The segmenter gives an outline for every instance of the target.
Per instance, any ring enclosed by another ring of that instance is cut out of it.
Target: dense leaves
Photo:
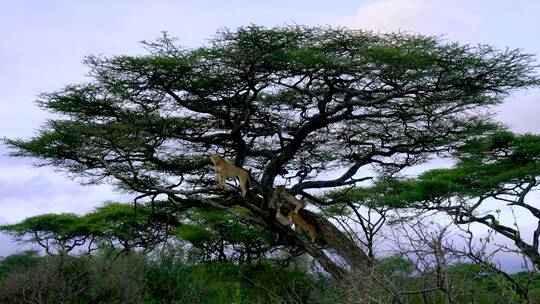
[[[7,269],[0,277],[0,302],[6,303],[187,303],[335,303],[337,297],[332,295],[331,289],[325,290],[324,286],[329,283],[327,279],[311,276],[300,269],[284,269],[268,263],[238,266],[231,263],[211,263],[195,265],[182,262],[183,258],[181,254],[164,254],[154,259],[139,255],[114,257],[106,254],[90,257],[86,256],[65,258],[55,257],[38,257],[29,253],[17,257],[12,255],[0,261],[0,270]],[[13,262],[16,257],[21,265],[15,266]]]
[[[152,259],[141,255],[119,256],[115,258],[105,253],[93,257],[83,256],[75,258],[39,257],[33,251],[0,259],[0,301],[11,303],[191,303],[354,303],[376,294],[377,290],[360,290],[353,279],[349,284],[340,284],[330,279],[310,274],[300,267],[284,268],[268,263],[260,263],[256,265],[236,265],[231,263],[217,262],[201,264],[184,263],[181,253],[167,253]],[[504,286],[497,274],[485,271],[473,264],[458,264],[447,267],[449,286],[456,291],[456,303],[519,303],[518,297]],[[392,284],[398,285],[409,291],[420,290],[424,283],[438,280],[436,274],[421,278],[415,277],[413,265],[396,256],[391,256],[380,261],[378,270],[391,280]],[[405,303],[445,303],[446,297],[440,289],[424,293],[403,294],[401,301]],[[531,302],[537,302],[540,298],[540,286],[536,280],[531,285]],[[520,272],[512,276],[526,284],[528,277]]]
[[[301,180],[312,178],[336,165],[348,167],[381,162],[387,157],[402,154],[408,159],[393,160],[394,165],[407,164],[422,152],[440,151],[446,145],[482,129],[483,117],[469,110],[500,102],[508,90],[537,84],[538,79],[532,76],[531,57],[514,50],[499,51],[489,47],[441,43],[435,38],[402,34],[383,35],[342,29],[292,27],[269,29],[249,27],[233,32],[220,32],[207,46],[191,50],[176,47],[168,36],[147,45],[151,55],[136,57],[88,57],[86,61],[95,80],[91,83],[69,86],[58,92],[43,94],[39,104],[47,110],[60,114],[63,118],[50,121],[40,134],[32,140],[9,140],[22,155],[36,156],[84,176],[96,179],[113,174],[127,187],[142,190],[171,185],[162,173],[170,173],[175,176],[200,175],[206,152],[220,148],[227,155],[235,155],[237,164],[245,161],[262,175],[262,179],[268,187],[282,167]],[[310,188],[314,184],[301,184],[296,189]]]
[[[222,261],[235,261],[239,263],[249,263],[273,256],[271,255],[281,247],[274,243],[274,234],[264,230],[261,227],[239,222],[235,216],[221,210],[207,210],[199,208],[195,208],[185,215],[190,219],[189,223],[184,224],[175,230],[175,234],[182,240],[189,242],[193,246],[194,252],[197,256],[199,261],[217,260]],[[245,213],[247,210],[238,210]]]

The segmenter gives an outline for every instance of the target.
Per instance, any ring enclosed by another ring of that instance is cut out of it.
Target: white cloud
[[[519,31],[509,33],[499,28],[501,18],[517,13],[506,0],[500,0],[490,3],[489,7],[479,2],[458,0],[454,1],[426,0],[378,0],[362,6],[349,17],[342,20],[343,23],[351,27],[383,32],[405,31],[433,35],[443,35],[450,40],[455,40],[467,43],[489,43],[502,48],[515,38],[523,34]],[[494,108],[497,113],[496,119],[508,125],[515,132],[540,132],[540,127],[537,121],[537,113],[539,112],[540,90],[536,89],[527,92],[527,96],[523,91],[514,92],[501,106]],[[507,25],[516,28],[523,27],[522,20],[515,20]],[[531,49],[525,49],[528,53],[538,49],[538,45],[534,44]],[[522,45],[526,41],[535,41],[526,38],[519,40]],[[526,10],[522,8],[520,13],[525,14]],[[534,7],[528,7],[528,11],[532,11]]]
[[[90,211],[97,206],[108,200],[127,202],[131,200],[131,195],[113,191],[113,185],[104,185],[82,186],[64,173],[57,172],[51,167],[36,168],[30,164],[38,160],[27,158],[18,158],[1,156],[7,151],[0,145],[0,194],[0,224],[17,222],[27,217],[47,213],[58,213],[71,212],[83,214]]]
[[[468,32],[480,23],[480,16],[464,10],[439,1],[413,0],[383,0],[374,2],[364,6],[353,16],[346,19],[345,22],[348,26],[365,28],[376,31],[386,32],[399,31],[417,32],[427,34],[463,34]]]
[[[497,107],[495,112],[497,114],[495,118],[499,121],[507,125],[512,131],[520,133],[525,133],[529,132],[533,133],[540,134],[540,125],[538,122],[538,115],[540,112],[540,89],[534,89],[529,91],[516,93],[507,98],[505,103]]]

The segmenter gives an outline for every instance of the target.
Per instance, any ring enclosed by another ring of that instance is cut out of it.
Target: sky
[[[57,90],[67,85],[86,81],[87,68],[82,64],[83,57],[90,54],[108,56],[146,54],[139,41],[156,39],[163,30],[178,38],[178,44],[188,47],[195,47],[204,43],[218,30],[252,24],[268,26],[277,26],[289,24],[342,26],[366,29],[380,32],[403,31],[433,35],[443,35],[444,40],[475,44],[480,43],[490,44],[500,48],[519,48],[530,54],[540,54],[540,22],[536,15],[540,10],[540,1],[499,0],[437,1],[418,0],[334,1],[303,0],[273,1],[199,1],[129,0],[104,1],[60,0],[55,1],[21,0],[0,0],[0,138],[30,138],[51,115],[35,105],[38,94]],[[14,223],[30,216],[46,213],[72,212],[82,214],[109,200],[127,201],[128,197],[107,185],[93,186],[81,186],[69,176],[48,167],[33,168],[34,159],[7,158],[7,147],[0,145],[0,224]],[[497,119],[505,123],[515,132],[540,133],[540,90],[531,90],[527,92],[517,92],[508,97],[504,104],[495,109]],[[0,257],[23,248],[11,242],[6,236],[0,236]]]

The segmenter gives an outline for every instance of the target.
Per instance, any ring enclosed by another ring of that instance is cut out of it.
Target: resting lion
[[[279,193],[280,194],[290,203],[296,207],[293,211],[294,213],[298,214],[299,210],[305,207],[307,203],[305,197],[303,197],[299,200],[294,196],[287,191],[285,190],[284,186],[280,185],[276,187],[275,192]]]
[[[295,226],[294,230],[298,232],[302,230],[306,232],[309,236],[312,242],[315,242],[316,235],[316,231],[315,227],[307,222],[298,214],[291,212],[288,214],[288,218],[293,222]]]

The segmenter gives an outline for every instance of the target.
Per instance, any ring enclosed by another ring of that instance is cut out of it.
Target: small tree
[[[121,248],[123,252],[130,253],[137,248],[143,248],[148,251],[152,250],[157,245],[165,241],[173,228],[178,226],[178,222],[166,214],[162,202],[157,202],[159,206],[153,209],[149,206],[144,204],[134,207],[134,205],[109,202],[89,213],[83,216],[72,214],[46,214],[28,218],[16,224],[0,226],[0,230],[12,235],[16,241],[27,243],[35,243],[42,247],[49,254],[57,253],[63,255],[70,253],[73,249],[85,247],[89,252],[104,244],[114,248]]]
[[[245,224],[236,220],[235,216],[221,210],[209,210],[198,208],[193,208],[188,216],[191,221],[182,225],[176,229],[176,233],[181,239],[190,243],[198,252],[202,261],[211,260],[217,260],[224,261],[228,260],[235,261],[239,263],[249,263],[271,257],[271,253],[279,251],[282,247],[273,242],[274,238],[274,234],[264,230],[260,227],[249,224]],[[239,212],[249,212],[246,210],[238,209]]]
[[[389,214],[392,209],[385,205],[381,205],[377,199],[370,195],[365,193],[364,189],[359,191],[355,188],[345,188],[347,189],[334,191],[326,194],[325,198],[333,203],[329,206],[323,208],[325,215],[338,222],[342,229],[348,233],[351,239],[356,239],[365,249],[371,261],[375,261],[376,255],[375,256],[376,245],[385,239],[382,236],[384,227],[388,220],[393,217]]]
[[[35,243],[44,248],[47,254],[51,254],[56,253],[64,256],[77,247],[81,246],[92,236],[89,228],[81,219],[78,215],[67,213],[63,214],[46,214],[28,218],[17,224],[0,226],[0,231],[4,231],[14,237],[15,240],[25,243]]]
[[[500,249],[509,252],[514,252],[526,257],[536,270],[540,269],[540,210],[536,207],[530,194],[540,186],[540,135],[518,135],[505,131],[499,131],[487,137],[469,141],[456,152],[457,162],[453,168],[430,170],[413,179],[387,179],[369,187],[353,189],[352,193],[378,201],[379,205],[397,208],[411,208],[426,211],[438,211],[449,215],[454,224],[459,225],[465,234],[467,241],[464,249],[447,248],[448,251],[466,258],[480,265],[488,272],[497,274],[509,285],[511,290],[524,300],[528,299],[528,289],[531,281],[536,275],[533,271],[529,273],[529,281],[513,277],[492,263],[493,255],[486,252],[486,243],[492,234],[488,235],[482,242],[474,241],[472,232],[469,226],[474,223],[482,225],[489,230],[502,236],[515,245],[515,250],[507,247]],[[537,226],[531,236],[520,230],[521,223],[500,220],[501,213],[506,211],[509,215],[516,206],[538,220]],[[503,210],[492,207],[494,203],[505,203],[509,210]],[[473,242],[482,248],[477,248]]]
[[[480,223],[512,241],[519,250],[529,258],[536,268],[540,268],[540,254],[539,250],[540,234],[540,209],[536,208],[528,199],[528,195],[540,185],[538,178],[540,174],[540,136],[534,135],[517,135],[507,132],[498,132],[492,136],[469,142],[459,150],[459,163],[452,169],[436,169],[424,173],[414,180],[388,181],[371,189],[380,189],[392,182],[393,192],[380,200],[384,203],[391,203],[397,206],[415,207],[430,210],[442,211],[450,215],[456,224]],[[518,223],[501,223],[498,218],[501,210],[497,209],[493,211],[483,208],[494,201],[505,202],[510,208],[518,207],[538,219],[539,223],[531,238],[521,234]],[[530,238],[532,242],[526,241]]]
[[[96,241],[102,245],[106,244],[113,248],[121,248],[124,253],[132,253],[137,248],[142,248],[146,251],[152,251],[157,245],[166,241],[172,230],[179,223],[166,215],[162,202],[158,202],[160,207],[152,209],[150,205],[142,204],[135,206],[129,204],[115,203],[111,202],[97,208],[92,212],[84,216],[83,219],[91,229]]]

